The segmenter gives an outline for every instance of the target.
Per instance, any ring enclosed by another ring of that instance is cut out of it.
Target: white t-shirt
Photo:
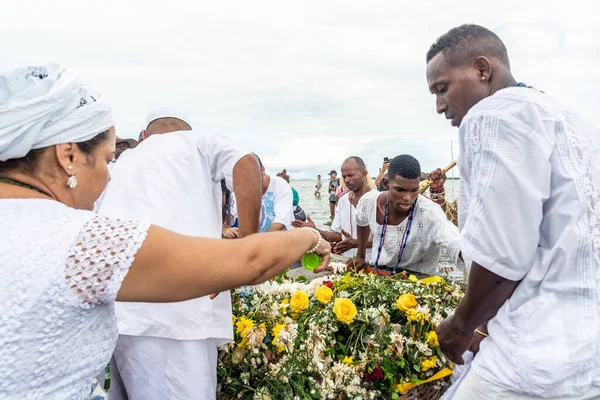
[[[440,206],[429,199],[419,195],[414,213],[410,232],[402,258],[397,270],[401,272],[401,268],[432,275],[438,274],[438,267],[441,250],[454,262],[459,269],[464,269],[464,264],[459,257],[459,237],[458,228],[449,221]],[[387,193],[377,193],[360,199],[356,213],[357,226],[369,226],[373,237],[373,246],[369,263],[374,266],[378,255],[381,236],[382,226],[377,223],[377,200],[381,195],[386,197]],[[378,265],[393,268],[397,262],[404,232],[409,218],[405,218],[399,225],[387,225],[385,239],[381,248]]]
[[[183,131],[151,136],[135,148],[123,153],[111,171],[112,178],[105,192],[98,211],[102,215],[146,221],[185,235],[220,238],[222,231],[222,193],[220,181],[225,178],[228,188],[232,188],[232,170],[237,161],[245,155],[229,140],[219,135],[198,133],[193,131]],[[120,334],[139,336],[149,336],[185,340],[213,338],[227,341],[233,338],[231,319],[231,302],[229,292],[224,292],[212,301],[207,297],[182,302],[162,304],[117,302],[116,307]],[[214,263],[214,268],[220,267],[218,258]]]
[[[291,222],[294,220],[293,205],[293,195],[291,187],[283,178],[276,177],[270,177],[270,181],[268,189],[262,197],[261,212],[259,224],[259,228],[260,232],[264,232],[268,230],[273,223],[279,223],[285,225],[287,231],[292,228]]]
[[[600,386],[600,181],[600,132],[587,121],[543,93],[527,88],[507,88],[483,100],[471,109],[460,125],[460,157],[458,161],[461,179],[459,202],[460,245],[466,261],[474,261],[496,274],[513,281],[521,281],[514,292],[488,324],[489,337],[482,341],[480,351],[473,361],[472,372],[493,383],[527,395],[560,398],[580,395],[592,386]]]
[[[348,194],[341,197],[338,202],[335,211],[334,219],[331,226],[331,231],[341,233],[343,230],[349,234],[350,234],[353,239],[357,239],[356,211],[356,207],[350,203]],[[350,257],[355,257],[358,249],[354,248],[343,253],[343,256]],[[365,197],[376,195],[380,192],[374,189],[362,195],[361,199]],[[366,260],[369,260],[371,255],[371,249],[366,249]]]

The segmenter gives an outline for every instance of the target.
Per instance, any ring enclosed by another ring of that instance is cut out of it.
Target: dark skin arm
[[[286,226],[280,223],[273,223],[269,229],[268,228],[267,232],[274,232],[281,231],[285,230]]]
[[[437,329],[440,347],[444,354],[453,362],[457,364],[463,364],[462,354],[471,347],[474,337],[476,328],[486,325],[489,320],[494,317],[499,309],[512,294],[518,285],[520,281],[513,281],[505,279],[478,264],[473,262],[470,272],[467,292],[459,304],[454,314],[443,321]]]
[[[359,270],[363,269],[365,265],[366,251],[370,240],[372,244],[372,238],[370,238],[371,231],[369,226],[357,226],[357,257],[349,259],[346,264],[350,267],[354,268],[355,270]]]
[[[342,230],[342,234],[343,240],[337,243],[335,247],[335,254],[342,254],[347,251],[354,248],[358,248],[358,239],[353,239],[350,234]],[[372,237],[369,237],[367,243],[366,247],[371,249],[372,245]]]
[[[239,237],[245,237],[258,232],[259,226],[260,211],[262,194],[262,182],[261,171],[257,160],[254,155],[250,154],[241,158],[235,165],[233,171],[233,185],[237,203],[238,205]]]
[[[315,224],[309,214],[307,217],[307,221],[302,221],[296,220],[292,221],[292,226],[296,228],[309,227],[318,230],[322,237],[329,242],[333,243],[337,243],[342,241],[342,234],[338,232],[334,232],[321,230],[317,228]]]
[[[436,190],[443,188],[447,178],[445,173],[442,169],[438,168],[427,175],[427,179],[428,179],[433,181],[430,187],[431,189]],[[430,199],[439,205],[440,205],[443,211],[446,211],[446,199]]]

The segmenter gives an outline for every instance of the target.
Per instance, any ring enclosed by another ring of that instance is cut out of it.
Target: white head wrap
[[[149,112],[147,117],[146,130],[150,124],[154,121],[158,119],[165,118],[175,118],[180,120],[184,122],[191,127],[191,120],[189,116],[182,112],[176,109],[169,107],[157,107]]]
[[[88,87],[79,79],[56,63],[50,63],[40,67],[28,67],[16,69],[0,75],[0,161],[24,157],[31,150],[64,143],[86,141],[105,131],[114,125],[111,109],[107,101]]]

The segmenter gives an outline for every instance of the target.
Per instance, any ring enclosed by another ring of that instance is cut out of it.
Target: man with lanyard
[[[350,257],[356,256],[357,240],[357,230],[355,214],[357,205],[360,199],[364,196],[378,194],[377,190],[369,186],[368,181],[368,172],[365,163],[360,157],[352,156],[345,160],[341,168],[342,178],[350,192],[346,195],[341,197],[335,211],[334,219],[330,231],[319,230],[323,238],[335,244],[335,253]],[[309,227],[317,229],[309,215],[307,222],[295,221],[291,223],[295,227]],[[370,247],[370,240],[366,247]]]
[[[185,235],[221,238],[223,202],[221,180],[225,180],[226,186],[234,191],[238,199],[239,235],[243,237],[257,232],[261,197],[261,180],[259,166],[255,156],[241,151],[230,141],[219,135],[201,133],[192,129],[188,117],[170,108],[157,108],[148,115],[142,143],[134,149],[124,152],[111,171],[112,177],[99,208],[99,214],[118,218],[147,221]],[[111,399],[215,399],[217,380],[217,347],[233,339],[231,302],[229,292],[225,292],[212,299],[207,297],[183,302],[162,304],[117,302],[116,307],[119,336],[111,365],[112,375]],[[218,259],[213,267],[218,268]]]
[[[543,398],[600,399],[600,214],[600,162],[600,131],[575,112],[541,92],[516,81],[512,75],[506,48],[498,36],[487,29],[476,25],[464,25],[448,31],[433,44],[427,54],[427,82],[431,93],[435,95],[437,111],[459,128],[460,150],[459,166],[461,179],[459,203],[460,247],[470,268],[468,290],[453,315],[442,322],[437,331],[442,351],[454,362],[463,364],[462,354],[471,346],[474,351],[480,349],[455,394],[456,399],[539,399]]]
[[[391,160],[388,171],[389,189],[374,196],[363,197],[358,204],[356,215],[356,222],[358,226],[358,251],[357,258],[349,261],[349,265],[354,265],[359,269],[365,267],[365,258],[376,272],[385,276],[407,269],[429,275],[437,275],[441,251],[450,258],[460,270],[464,270],[464,264],[461,258],[458,243],[458,229],[449,221],[440,206],[429,199],[419,195],[421,171],[419,162],[411,155],[400,155]],[[373,248],[370,258],[366,258],[366,250],[370,234],[373,236]]]
[[[330,209],[331,219],[333,219],[335,215],[335,208],[338,202],[338,198],[336,193],[337,189],[340,184],[340,181],[335,170],[331,170],[329,174],[330,178],[328,189],[329,197],[329,203]]]

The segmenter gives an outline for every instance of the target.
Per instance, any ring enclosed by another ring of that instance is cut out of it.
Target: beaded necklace
[[[26,188],[37,192],[45,195],[49,197],[53,197],[49,195],[49,194],[42,190],[35,187],[19,181],[9,178],[0,178],[0,183],[6,183]]]
[[[395,274],[396,270],[400,263],[402,259],[404,251],[408,242],[417,200],[411,206],[410,212],[407,223],[405,227],[400,245],[399,253],[397,261],[393,269],[392,274]],[[378,266],[384,242],[385,242],[385,236],[387,229],[387,223],[389,212],[389,197],[387,197],[386,202],[380,239],[375,264],[375,269],[377,274],[381,276]]]
[[[544,92],[532,86],[526,84],[522,82],[518,82],[516,86],[518,87],[522,87],[531,89],[536,90],[542,93],[544,93]]]

